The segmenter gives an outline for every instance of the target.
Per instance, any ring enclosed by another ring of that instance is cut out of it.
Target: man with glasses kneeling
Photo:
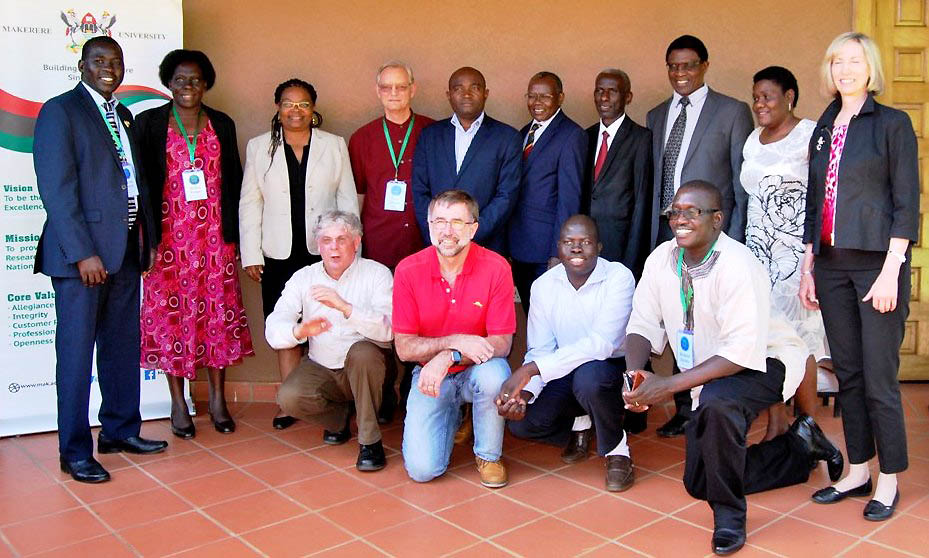
[[[818,460],[826,460],[831,473],[842,468],[843,458],[810,417],[804,414],[782,436],[745,448],[746,433],[758,412],[793,395],[802,377],[807,350],[802,341],[786,320],[770,308],[770,284],[765,269],[748,248],[720,231],[724,220],[719,190],[707,182],[694,181],[681,185],[667,214],[674,238],[658,246],[645,263],[643,275],[633,297],[633,306],[625,341],[627,373],[638,386],[623,393],[627,409],[637,412],[664,401],[678,391],[690,389],[694,400],[693,419],[687,423],[684,486],[693,497],[706,500],[714,514],[713,552],[721,556],[739,550],[745,543],[746,503],[744,495],[805,482]],[[665,378],[642,371],[651,351],[659,354],[670,339],[675,358],[683,373]]]

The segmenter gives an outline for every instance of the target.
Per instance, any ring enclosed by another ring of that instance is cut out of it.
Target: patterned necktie
[[[604,164],[609,149],[608,144],[609,132],[605,131],[602,134],[602,140],[596,160],[594,172],[594,181],[597,180]]]
[[[681,110],[672,127],[666,144],[663,157],[662,178],[662,186],[660,204],[660,210],[663,210],[671,204],[675,192],[674,187],[675,170],[683,139],[686,126],[686,108],[690,103],[688,97],[682,96],[679,102]]]
[[[536,122],[531,125],[527,138],[527,141],[523,151],[523,160],[527,159],[533,148],[535,139],[535,134],[537,130],[541,127],[541,123]]]
[[[109,127],[118,137],[119,129],[115,107],[117,102],[116,99],[104,102],[105,116]],[[137,200],[134,196],[127,196],[128,220],[128,228],[132,228],[136,221],[138,209]],[[114,142],[119,158],[122,163],[128,163],[128,157],[114,137]]]

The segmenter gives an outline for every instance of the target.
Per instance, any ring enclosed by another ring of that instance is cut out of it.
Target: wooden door
[[[901,365],[899,374],[900,380],[929,380],[929,220],[926,215],[929,204],[929,108],[929,0],[857,0],[855,4],[855,28],[874,38],[880,47],[886,82],[885,92],[877,99],[882,103],[905,111],[911,118],[918,141],[918,152],[921,183],[920,228],[919,240],[912,250],[912,292],[905,336],[901,350]]]

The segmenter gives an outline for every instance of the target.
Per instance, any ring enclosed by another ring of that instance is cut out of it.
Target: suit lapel
[[[459,178],[466,170],[471,161],[476,157],[475,153],[480,149],[482,145],[487,139],[492,132],[488,130],[494,125],[492,119],[485,114],[484,118],[464,157],[461,167],[458,173]]]
[[[657,140],[658,150],[654,153],[655,161],[660,161],[663,156],[665,145],[665,135],[667,124],[668,113],[673,97],[667,100],[659,106],[657,115],[658,117]]]
[[[631,124],[630,119],[627,114],[612,141],[609,149],[607,153],[607,157],[596,182],[597,184],[607,175],[613,161],[617,158],[617,153],[621,150],[625,136],[628,135]]]
[[[125,130],[130,142],[130,146],[132,153],[133,165],[138,168],[138,161],[142,161],[142,149],[137,138],[133,127],[134,121],[131,111],[127,108],[120,104],[117,104],[116,109],[117,117],[121,122]]]
[[[442,162],[446,167],[446,176],[455,177],[456,173],[455,144],[455,129],[450,120],[445,121],[440,133],[438,135],[438,148]]]
[[[563,111],[557,114],[549,125],[545,129],[541,137],[535,142],[527,160],[527,162],[532,161],[536,153],[544,148],[547,144],[551,142],[553,137],[555,136],[566,117]],[[528,130],[520,136],[525,140]]]
[[[313,135],[317,137],[311,139],[309,150],[307,156],[306,184],[306,188],[309,189],[311,184],[310,177],[316,168],[319,161],[322,155],[323,147],[319,145],[320,138],[314,130]]]
[[[715,92],[709,89],[705,101],[689,144],[687,153],[684,160],[685,167],[695,152],[709,125],[713,120],[719,105],[717,101]]]
[[[121,167],[121,165],[117,151],[107,125],[104,121],[99,109],[90,94],[85,90],[83,85],[79,83],[76,87],[81,106],[85,113],[90,119],[92,123],[91,127],[99,134],[107,146],[117,166]]]

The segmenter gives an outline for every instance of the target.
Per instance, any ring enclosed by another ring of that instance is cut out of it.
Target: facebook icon
[[[155,380],[157,377],[157,370],[153,369],[145,369],[144,372],[144,379],[147,380]]]

